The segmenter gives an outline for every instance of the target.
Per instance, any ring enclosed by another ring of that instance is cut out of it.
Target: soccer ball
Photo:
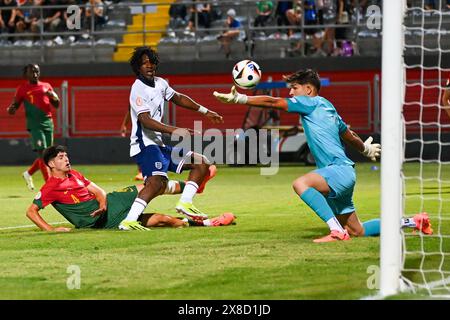
[[[245,89],[251,89],[255,87],[259,83],[262,74],[259,65],[253,61],[249,60],[242,60],[235,64],[232,71],[233,80],[234,84],[240,88]]]

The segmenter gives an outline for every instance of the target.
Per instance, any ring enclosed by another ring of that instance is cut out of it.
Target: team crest
[[[137,97],[136,100],[136,105],[138,106],[142,106],[143,105],[143,101],[141,97]]]
[[[162,163],[160,162],[156,162],[155,165],[156,169],[160,169],[158,170],[162,169]]]
[[[79,186],[80,185],[81,187],[85,187],[84,186],[83,182],[76,178],[76,180]]]

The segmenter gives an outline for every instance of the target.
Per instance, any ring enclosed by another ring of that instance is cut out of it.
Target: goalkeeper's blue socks
[[[332,210],[328,204],[324,196],[320,192],[313,188],[309,188],[301,194],[300,197],[322,220],[328,224],[330,230],[337,230],[340,232],[344,232],[344,230],[335,216]]]
[[[366,237],[373,236],[379,236],[380,234],[380,219],[373,219],[363,223],[362,225],[364,229],[364,236],[368,236]]]

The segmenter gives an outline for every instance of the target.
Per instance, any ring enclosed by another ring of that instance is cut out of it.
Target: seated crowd
[[[329,56],[333,55],[350,56],[358,53],[352,34],[353,29],[352,22],[356,21],[357,14],[364,16],[368,7],[373,4],[380,4],[381,0],[292,0],[290,1],[258,1],[253,4],[246,4],[254,7],[249,9],[253,12],[247,34],[240,39],[246,41],[256,38],[293,40],[289,54],[294,55],[303,52],[308,55],[321,56]],[[247,18],[245,12],[241,17],[235,13],[244,11],[239,6],[226,10],[226,14],[222,13],[219,0],[215,2],[198,0],[193,3],[189,1],[178,0],[170,6],[170,21],[167,34],[170,37],[177,37],[175,30],[185,29],[182,36],[199,36],[195,32],[197,27],[207,34],[213,22],[217,20],[224,20],[223,31],[217,37],[223,48],[224,53],[228,57],[230,53],[229,45],[232,40],[239,38],[246,25],[242,20]],[[303,40],[302,29],[305,33],[306,45]],[[334,25],[334,27],[328,27],[324,25]],[[237,33],[236,29],[242,31]]]
[[[94,0],[0,0],[0,34],[8,34],[7,38],[0,38],[12,42],[18,39],[25,39],[35,40],[39,38],[40,31],[60,33],[62,35],[64,31],[86,31],[92,29],[96,30],[107,22],[107,5],[111,3],[110,1]],[[68,11],[66,8],[72,5],[77,5],[80,10]],[[67,37],[73,42],[80,36],[78,35]],[[55,36],[55,43],[62,42],[61,36]],[[19,34],[35,34],[28,37],[20,37]],[[55,6],[65,6],[63,7],[53,7]]]

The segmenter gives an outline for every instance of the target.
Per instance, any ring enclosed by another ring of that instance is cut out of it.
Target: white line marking
[[[33,227],[38,227],[34,224],[32,225],[23,225],[19,226],[5,227],[0,228],[0,230],[6,230],[17,229]],[[64,222],[60,222],[48,223],[51,225],[57,225],[69,223],[66,221]]]

